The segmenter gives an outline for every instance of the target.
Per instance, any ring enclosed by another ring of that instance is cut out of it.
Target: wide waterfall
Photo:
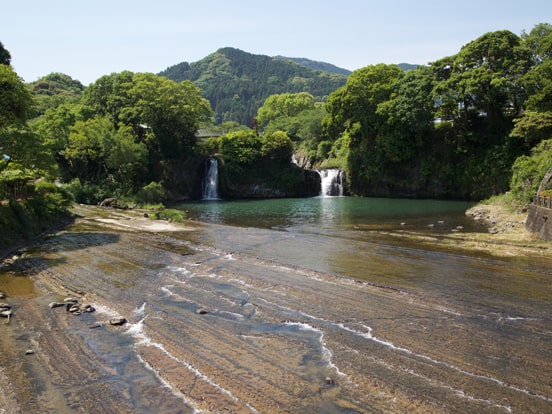
[[[343,171],[339,169],[327,169],[318,171],[320,175],[321,179],[321,189],[320,196],[324,197],[327,196],[343,196]]]
[[[215,200],[219,199],[218,188],[218,162],[216,158],[210,158],[206,160],[205,171],[202,184],[202,199],[207,200]]]

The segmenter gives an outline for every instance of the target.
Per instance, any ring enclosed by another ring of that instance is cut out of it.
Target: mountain
[[[346,74],[308,68],[288,58],[274,57],[251,54],[238,49],[226,47],[218,50],[199,61],[191,63],[183,62],[170,67],[158,74],[176,81],[190,80],[201,88],[205,97],[209,100],[214,111],[216,122],[236,121],[245,125],[250,125],[259,108],[269,95],[284,93],[296,93],[305,91],[310,93],[318,100],[325,100],[329,94],[345,84],[347,78]]]
[[[396,66],[398,66],[404,71],[416,70],[417,67],[421,65],[419,65],[406,63],[400,63]]]
[[[288,60],[292,61],[304,67],[315,70],[321,71],[349,76],[352,72],[346,69],[338,67],[332,64],[324,62],[316,61],[305,58],[296,58],[280,56],[275,56],[275,59]]]

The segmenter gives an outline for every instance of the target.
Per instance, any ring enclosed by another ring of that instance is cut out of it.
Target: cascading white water
[[[210,158],[206,160],[205,174],[203,178],[202,187],[202,199],[207,200],[214,200],[219,199],[218,188],[218,162],[216,158]]]
[[[327,196],[343,196],[343,171],[339,169],[327,169],[325,170],[319,170],[318,172],[321,178],[321,189],[320,196],[324,197]]]

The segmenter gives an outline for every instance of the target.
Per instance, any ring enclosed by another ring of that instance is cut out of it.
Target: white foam
[[[507,383],[499,379],[468,371],[457,366],[441,361],[435,359],[426,355],[417,353],[405,348],[394,345],[392,342],[380,339],[372,335],[372,328],[365,325],[362,326],[367,330],[367,332],[363,332],[347,327],[341,323],[336,325],[343,329],[356,335],[375,342],[397,351],[423,359],[437,365],[442,366],[473,378],[477,378],[495,383],[503,387],[517,391],[532,397],[536,397],[546,401],[552,401],[552,399],[548,397]]]
[[[173,388],[169,382],[157,371],[146,361],[138,354],[137,355],[138,359],[148,370],[152,372],[155,376],[163,385],[165,387],[170,390],[172,394],[183,401],[194,410],[192,414],[201,414],[203,411],[198,407],[194,401],[177,389]]]
[[[183,366],[207,383],[230,397],[233,401],[245,404],[253,413],[259,413],[254,408],[247,403],[240,400],[229,391],[221,386],[189,363],[178,358],[173,355],[165,348],[163,344],[152,341],[145,332],[144,325],[145,317],[135,324],[129,324],[129,328],[125,331],[138,341],[135,344],[135,346],[150,346],[158,349],[169,358]],[[150,367],[159,379],[162,376],[141,358],[140,359],[145,365]],[[161,381],[168,386],[174,391],[174,388],[166,381]],[[185,402],[188,403],[189,399],[178,391],[178,393],[185,397]]]
[[[143,318],[145,314],[145,310],[146,302],[144,302],[141,306],[133,311],[134,314],[139,318]]]
[[[327,363],[328,367],[336,371],[339,376],[347,377],[347,375],[341,371],[339,369],[332,361],[333,354],[331,350],[327,346],[326,342],[324,340],[324,332],[320,329],[313,326],[309,324],[301,322],[285,322],[286,325],[294,326],[298,326],[302,330],[315,332],[315,333],[319,334],[319,343],[320,343],[322,359]]]
[[[338,323],[311,315],[304,312],[292,309],[288,307],[282,306],[267,300],[260,299],[271,305],[301,315],[310,319],[327,323],[366,339],[380,344],[390,349],[410,355],[450,369],[473,378],[477,378],[495,383],[506,388],[514,390],[521,393],[547,401],[552,401],[552,399],[544,395],[535,393],[529,390],[509,384],[499,379],[468,371],[457,366],[438,360],[426,355],[417,353],[403,347],[397,346],[389,341],[383,340],[373,335],[373,329],[366,325],[361,325],[363,331],[351,328],[342,323]]]
[[[109,317],[120,317],[121,315],[113,309],[107,306],[100,304],[96,304],[96,302],[93,306],[98,314],[103,314],[108,316]]]

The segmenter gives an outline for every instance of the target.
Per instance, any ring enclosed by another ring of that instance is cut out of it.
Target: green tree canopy
[[[382,155],[377,143],[378,135],[386,121],[385,117],[378,111],[378,107],[390,98],[398,81],[404,76],[403,71],[396,65],[379,64],[374,66],[368,66],[352,73],[344,87],[340,88],[329,97],[327,105],[327,114],[323,121],[324,133],[333,139],[339,147],[334,146],[332,152],[344,154],[347,158],[348,177],[351,190],[360,194],[372,185],[377,178],[380,167]]]
[[[296,116],[301,112],[308,109],[314,109],[315,103],[315,99],[310,93],[304,92],[298,93],[289,93],[270,95],[265,101],[262,107],[258,111],[257,120],[260,127],[265,127],[270,122],[280,118],[288,118]]]
[[[436,98],[440,103],[443,117],[454,119],[467,125],[471,114],[475,116],[484,116],[494,130],[498,129],[503,132],[505,128],[504,118],[508,116],[512,117],[518,115],[522,108],[523,98],[523,90],[518,81],[531,67],[531,55],[529,49],[524,46],[519,37],[508,31],[489,32],[464,46],[456,56],[443,59],[431,64],[439,82],[435,89]]]
[[[392,93],[389,99],[379,104],[376,112],[383,117],[385,121],[378,133],[376,141],[386,159],[393,162],[399,162],[409,159],[418,155],[420,149],[430,137],[433,126],[434,114],[434,102],[432,97],[433,79],[431,71],[426,67],[420,66],[416,70],[408,71],[400,80],[396,82]]]
[[[8,161],[12,160],[12,165],[18,165],[19,168],[30,169],[34,168],[35,161],[39,150],[38,146],[35,141],[36,137],[33,136],[28,129],[26,123],[32,102],[31,96],[22,80],[17,75],[9,65],[0,64],[0,169],[4,169],[8,166]]]
[[[230,163],[235,163],[243,165],[247,165],[252,163],[260,157],[261,153],[262,142],[253,130],[243,130],[239,131],[231,132],[223,136],[218,139],[218,148],[220,153],[225,160]]]
[[[11,63],[11,55],[9,51],[5,49],[2,43],[0,41],[0,64],[5,65],[10,65]]]
[[[274,131],[274,132],[265,134],[262,138],[261,154],[262,156],[278,163],[287,163],[291,162],[293,151],[293,143],[287,134],[283,131]]]
[[[552,138],[541,142],[533,148],[530,155],[525,155],[518,158],[513,165],[513,173],[510,186],[513,195],[521,204],[525,204],[531,200],[533,196],[537,191],[542,180],[549,168],[552,167]]]
[[[160,77],[150,73],[139,73],[124,72],[103,77],[86,89],[83,101],[101,115],[109,117],[116,126],[120,123],[131,127],[138,136],[142,136],[150,149],[159,159],[169,159],[181,157],[186,151],[195,145],[195,136],[201,122],[205,121],[212,114],[208,101],[203,98],[199,89],[189,81],[177,83],[166,78]]]
[[[34,98],[33,112],[32,116],[35,117],[42,115],[50,108],[55,108],[62,104],[73,103],[77,102],[82,95],[85,88],[81,82],[73,79],[69,76],[61,73],[51,73],[30,84],[29,86]]]
[[[552,58],[552,24],[546,23],[539,23],[531,30],[529,34],[525,33],[522,33],[522,38],[525,44],[531,51],[533,56],[534,62],[538,64],[547,59]]]
[[[326,108],[328,114],[324,120],[324,127],[327,135],[336,138],[342,133],[355,131],[355,140],[353,145],[359,145],[363,142],[368,145],[372,145],[375,139],[377,129],[382,120],[377,113],[378,105],[389,99],[395,83],[403,76],[403,71],[396,65],[379,64],[374,66],[368,66],[353,72],[348,79],[346,85],[340,88],[330,95]]]

